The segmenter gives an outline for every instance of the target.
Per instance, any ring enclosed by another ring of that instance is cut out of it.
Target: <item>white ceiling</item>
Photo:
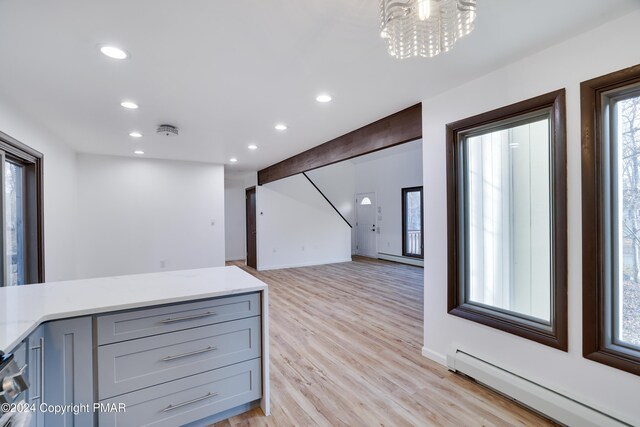
[[[131,156],[134,149],[142,148],[148,157],[226,163],[233,155],[240,160],[231,170],[257,170],[364,125],[550,45],[640,7],[638,0],[479,0],[476,30],[459,42],[452,51],[431,59],[396,60],[389,56],[379,35],[378,0],[251,0],[214,1],[207,0],[0,0],[0,97],[82,152]],[[130,60],[116,61],[99,54],[98,44],[118,44],[133,54]],[[179,126],[181,135],[175,139],[155,135],[156,126],[165,122]],[[118,104],[128,98],[141,104],[138,111],[123,110]],[[314,97],[323,90],[335,98],[331,104],[318,104]],[[272,127],[278,122],[285,122],[290,128],[281,134]],[[139,129],[146,137],[135,141],[127,134]],[[246,148],[250,142],[260,146],[254,153]]]
[[[402,144],[367,154],[345,161],[350,162],[355,165],[397,155],[403,153],[412,152],[418,157],[422,158],[422,139],[417,140]]]

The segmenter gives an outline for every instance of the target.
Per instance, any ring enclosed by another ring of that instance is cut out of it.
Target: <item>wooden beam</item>
[[[406,109],[376,121],[363,127],[315,147],[263,169],[258,172],[258,184],[261,185],[301,173],[390,147],[422,138],[422,107],[420,103]]]

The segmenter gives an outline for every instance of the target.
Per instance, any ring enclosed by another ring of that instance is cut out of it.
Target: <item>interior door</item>
[[[246,188],[246,262],[247,266],[257,269],[257,254],[256,231],[256,187]]]
[[[358,255],[377,258],[376,234],[377,230],[375,193],[362,193],[356,195],[356,252]]]

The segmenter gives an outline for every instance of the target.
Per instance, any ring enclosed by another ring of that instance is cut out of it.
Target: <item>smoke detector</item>
[[[172,125],[165,124],[161,124],[157,129],[157,133],[159,134],[163,134],[166,136],[178,136],[179,132],[178,128]]]

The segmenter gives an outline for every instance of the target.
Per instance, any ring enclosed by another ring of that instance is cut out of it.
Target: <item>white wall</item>
[[[257,234],[258,270],[264,270],[351,261],[350,229],[346,224],[321,195],[304,176],[301,174],[257,187]]]
[[[225,261],[240,260],[246,259],[246,213],[245,194],[246,188],[256,185],[257,175],[255,172],[241,174],[233,173],[225,173],[224,187],[225,199]]]
[[[582,358],[581,301],[581,191],[580,110],[579,85],[582,81],[639,63],[640,55],[636,41],[640,39],[640,11],[634,13],[496,71],[486,76],[423,102],[423,137],[426,142],[423,147],[425,214],[425,301],[424,354],[443,364],[448,349],[459,348],[531,380],[635,424],[640,420],[640,377]],[[445,124],[565,87],[567,91],[568,180],[568,249],[569,351],[565,353],[500,331],[447,314],[447,237]]]
[[[352,253],[356,253],[356,210],[354,202],[356,193],[376,192],[376,205],[383,211],[378,215],[378,227],[380,234],[376,235],[379,252],[402,257],[402,230],[401,189],[404,188],[422,185],[422,141],[420,140],[331,165],[308,172],[307,174],[353,227],[352,232]]]
[[[43,154],[44,158],[44,218],[45,262],[45,281],[70,280],[76,278],[75,259],[76,250],[74,238],[75,228],[77,221],[76,211],[77,207],[75,187],[77,178],[76,173],[75,152],[71,149],[56,136],[47,131],[38,124],[10,106],[0,102],[0,130]]]
[[[355,165],[350,161],[344,161],[307,172],[307,174],[344,217],[352,227],[351,250],[352,254],[355,253],[355,207],[354,203],[355,185]]]
[[[377,206],[381,211],[378,215],[377,228],[379,232],[377,236],[378,253],[402,256],[402,202],[401,189],[422,185],[422,172],[421,151],[422,141],[414,141],[400,151],[388,156],[380,157],[366,157],[361,160],[356,159],[355,172],[356,181],[355,188],[355,193],[375,192]]]
[[[78,277],[82,278],[219,266],[224,265],[224,166],[202,163],[79,154],[77,158],[78,197],[77,248]]]

